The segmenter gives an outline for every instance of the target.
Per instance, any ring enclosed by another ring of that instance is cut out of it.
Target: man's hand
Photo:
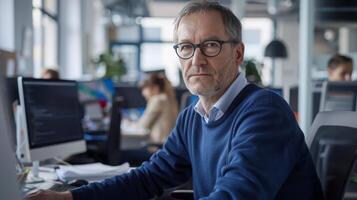
[[[27,196],[26,197],[25,199],[28,200],[73,200],[71,192],[67,191],[68,192],[56,192],[48,190],[40,190]]]

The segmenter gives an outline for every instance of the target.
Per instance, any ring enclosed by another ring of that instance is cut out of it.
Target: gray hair
[[[242,40],[242,36],[241,31],[242,33],[242,28],[240,20],[234,15],[232,11],[216,2],[209,1],[205,0],[198,0],[196,1],[190,1],[179,13],[175,20],[174,25],[174,41],[177,41],[177,32],[179,24],[183,17],[200,11],[206,12],[209,11],[215,11],[219,12],[222,17],[222,18],[225,28],[226,33],[231,37],[229,38],[238,41],[236,42],[241,42]]]

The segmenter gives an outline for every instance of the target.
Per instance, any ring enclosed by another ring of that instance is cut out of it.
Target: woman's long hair
[[[139,86],[142,90],[145,86],[146,87],[158,86],[160,93],[162,93],[166,94],[167,97],[170,103],[171,102],[173,106],[176,110],[178,113],[178,104],[173,86],[172,85],[165,75],[161,73],[149,73],[145,79],[140,83],[139,82]]]

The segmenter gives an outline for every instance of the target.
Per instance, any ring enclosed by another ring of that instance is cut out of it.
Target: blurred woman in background
[[[134,128],[135,131],[148,136],[148,143],[137,149],[125,150],[122,153],[122,162],[128,162],[133,166],[138,166],[144,161],[148,160],[153,153],[162,145],[170,133],[175,124],[178,113],[178,105],[173,87],[165,75],[156,73],[150,73],[143,81],[139,83],[139,87],[147,102],[146,108],[143,114],[138,121],[134,121],[122,120],[121,126]]]
[[[137,125],[149,131],[150,141],[156,143],[163,143],[171,131],[175,124],[176,119],[178,115],[178,104],[176,99],[174,90],[166,76],[162,74],[150,73],[139,85],[143,95],[147,101],[147,105],[145,110],[142,116],[138,121]]]
[[[44,69],[44,70],[42,74],[42,78],[45,79],[60,79],[59,72],[57,70],[49,68],[48,68]]]

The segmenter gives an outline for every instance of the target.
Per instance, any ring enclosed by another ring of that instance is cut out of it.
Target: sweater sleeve
[[[220,177],[218,177],[212,192],[201,200],[216,199],[258,199],[262,200],[267,199],[274,199],[279,190],[289,175],[296,162],[295,160],[304,144],[304,137],[290,111],[283,101],[271,94],[267,94],[255,99],[238,118],[230,140],[230,150],[228,154],[227,164],[222,168]]]
[[[148,162],[144,162],[140,167],[132,170],[128,173],[123,175],[113,177],[100,182],[94,183],[72,190],[71,192],[73,196],[74,200],[87,200],[104,199],[108,200],[113,199],[148,199],[163,193],[163,189],[173,187],[185,182],[191,177],[191,167],[186,148],[185,142],[177,125],[176,126],[161,150],[157,151],[150,159]],[[179,124],[180,117],[177,124]]]

